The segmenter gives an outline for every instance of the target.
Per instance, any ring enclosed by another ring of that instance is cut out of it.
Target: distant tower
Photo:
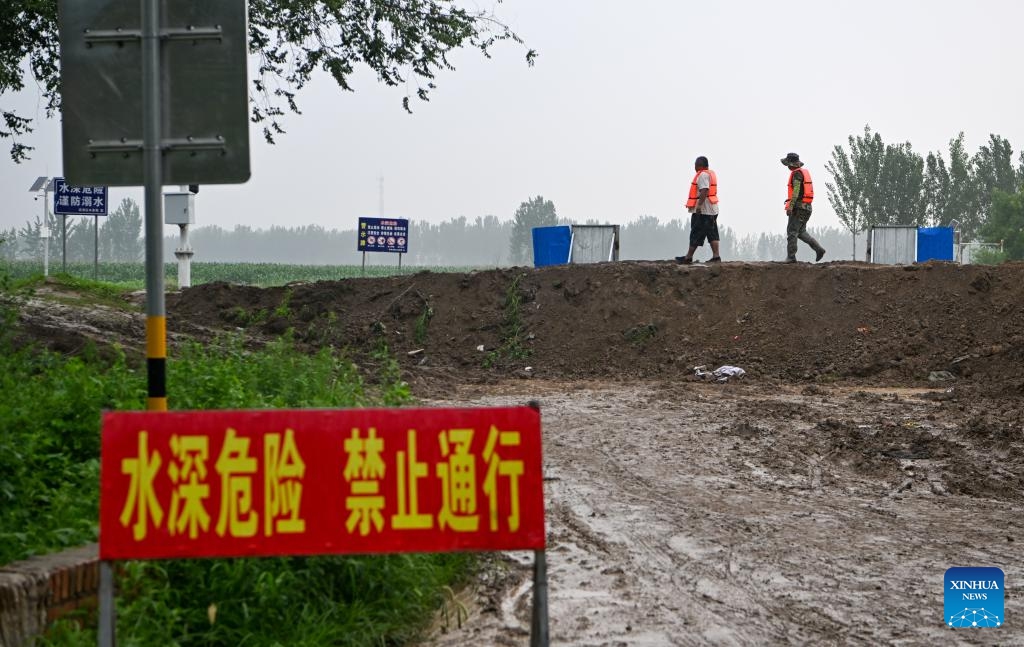
[[[378,209],[379,213],[378,216],[382,218],[384,217],[384,180],[383,175],[380,175],[378,179],[379,187],[379,200]]]

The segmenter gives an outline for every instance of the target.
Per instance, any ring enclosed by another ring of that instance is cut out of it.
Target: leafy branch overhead
[[[296,97],[319,69],[328,72],[342,90],[353,91],[350,79],[361,65],[375,72],[378,81],[390,86],[413,85],[416,98],[427,101],[438,71],[455,69],[449,58],[454,50],[465,47],[477,49],[489,59],[492,46],[507,39],[523,46],[522,39],[490,11],[464,7],[462,0],[249,0],[249,49],[259,62],[251,96],[251,121],[261,124],[266,141],[273,143],[275,135],[285,133],[280,120],[288,112],[301,113]],[[25,60],[46,101],[47,117],[53,116],[60,107],[56,0],[6,0],[0,7],[0,94],[25,89]],[[24,136],[32,132],[31,119],[3,109],[0,138],[12,138],[11,156],[16,162],[25,159],[32,148],[22,142]],[[527,48],[526,61],[532,66],[537,52]],[[409,92],[402,99],[403,108],[411,112]]]

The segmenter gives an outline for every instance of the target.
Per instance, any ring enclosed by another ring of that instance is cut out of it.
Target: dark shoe
[[[721,262],[721,258],[717,256],[711,258],[706,262],[711,263],[717,263]]]
[[[684,256],[675,257],[675,261],[679,264],[685,265],[692,264],[692,259],[688,257]]]
[[[816,252],[816,256],[815,261],[816,262],[820,261],[825,255],[826,254],[826,250],[825,249],[821,249]]]
[[[794,258],[790,258],[788,257],[782,262],[787,263],[795,263],[798,261]]]

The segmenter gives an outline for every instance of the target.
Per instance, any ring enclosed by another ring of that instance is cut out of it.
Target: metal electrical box
[[[164,205],[165,223],[169,225],[186,225],[195,223],[195,197],[192,193],[186,192],[164,193]]]

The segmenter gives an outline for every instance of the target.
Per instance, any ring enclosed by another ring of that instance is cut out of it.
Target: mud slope
[[[251,334],[274,335],[294,327],[297,338],[310,344],[363,347],[382,335],[409,365],[476,371],[488,353],[509,338],[507,296],[517,294],[523,331],[519,337],[529,357],[499,361],[504,370],[531,367],[530,375],[553,378],[674,376],[688,374],[694,365],[734,364],[761,378],[800,379],[870,378],[890,382],[924,381],[931,371],[944,370],[1019,394],[1024,387],[1024,263],[994,267],[931,264],[897,267],[854,263],[808,264],[739,263],[684,267],[666,262],[623,262],[594,265],[504,269],[463,274],[422,273],[383,279],[356,279],[264,289],[218,283],[198,286],[167,297],[171,330],[246,328]]]

